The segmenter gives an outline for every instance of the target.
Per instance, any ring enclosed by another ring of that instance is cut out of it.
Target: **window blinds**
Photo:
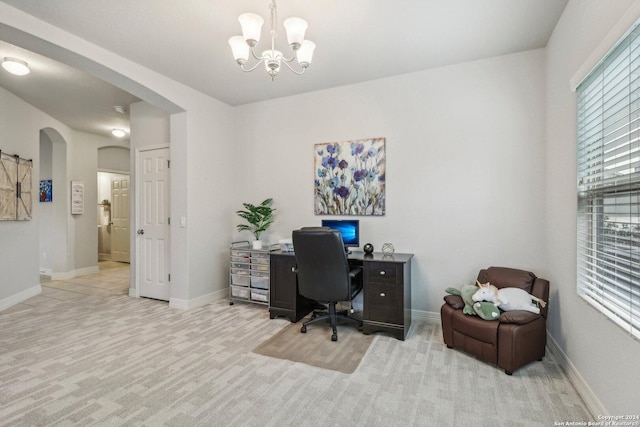
[[[599,64],[577,88],[577,139],[578,217],[577,246],[578,250],[577,279],[578,294],[636,338],[640,339],[640,29],[636,26]]]

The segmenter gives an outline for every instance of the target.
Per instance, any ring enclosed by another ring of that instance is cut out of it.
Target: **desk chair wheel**
[[[337,333],[333,333],[331,337],[332,342],[333,341],[337,341],[338,337],[337,338]]]
[[[304,324],[301,328],[301,333],[305,333],[307,332],[307,328]]]

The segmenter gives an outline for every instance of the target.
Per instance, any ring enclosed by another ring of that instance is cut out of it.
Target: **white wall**
[[[54,243],[52,230],[54,226],[54,209],[53,198],[51,202],[42,203],[38,202],[39,218],[39,242],[40,258],[39,263],[40,269],[40,273],[44,274],[51,275],[53,271],[53,265]],[[39,170],[40,180],[52,180],[53,186],[53,142],[43,130],[40,134]],[[52,197],[55,195],[52,188]],[[56,183],[56,185],[62,185],[62,183]],[[36,189],[34,181],[34,191]]]
[[[634,2],[630,0],[621,0],[604,2],[571,0],[567,6],[547,47],[546,86],[546,222],[545,251],[548,255],[544,270],[551,281],[552,298],[549,328],[551,335],[573,364],[610,414],[637,414],[640,391],[640,372],[637,365],[640,343],[604,317],[578,297],[576,290],[576,96],[570,89],[569,81],[630,7]]]
[[[234,208],[239,209],[244,201],[258,203],[267,197],[273,197],[277,215],[274,227],[263,237],[273,242],[289,236],[293,228],[320,223],[321,218],[313,212],[313,144],[373,137],[386,137],[386,215],[382,217],[361,217],[361,243],[371,242],[378,251],[384,242],[393,242],[397,252],[415,253],[412,268],[412,309],[438,313],[446,288],[474,281],[480,268],[493,265],[518,267],[538,272],[544,268],[543,237],[544,144],[544,50],[537,50],[301,95],[237,107],[236,128],[235,172],[231,178],[239,190],[234,193]],[[242,240],[251,236],[236,233],[236,238]],[[234,224],[241,222],[234,215]]]
[[[98,157],[98,168],[101,170],[107,170],[114,171],[129,172],[131,167],[130,164],[130,151],[127,143],[127,146],[107,146],[99,148]]]
[[[0,2],[0,28],[6,41],[91,73],[130,92],[149,103],[169,112],[171,125],[172,189],[172,217],[186,217],[188,227],[172,229],[172,291],[180,301],[180,306],[185,308],[208,302],[212,296],[222,296],[227,289],[227,263],[222,262],[231,238],[231,196],[233,189],[227,184],[234,167],[229,161],[233,147],[232,108],[218,101],[146,68]]]
[[[39,227],[40,215],[38,198],[35,198],[32,208],[32,219],[28,221],[0,221],[0,308],[5,308],[34,293],[39,292]],[[16,154],[24,158],[33,159],[32,181],[36,190],[40,179],[39,165],[40,147],[40,130],[49,127],[58,129],[66,137],[70,137],[70,129],[6,91],[0,87],[0,129],[2,129],[2,140],[0,149],[9,154]]]

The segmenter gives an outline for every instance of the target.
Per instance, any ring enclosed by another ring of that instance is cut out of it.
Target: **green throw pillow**
[[[462,286],[461,292],[461,296],[465,304],[463,311],[464,314],[472,315],[476,315],[475,311],[473,310],[473,306],[474,302],[472,299],[472,297],[478,289],[478,287],[474,285],[469,285],[467,284]]]
[[[500,311],[493,303],[484,301],[480,302],[473,302],[472,297],[479,288],[477,285],[468,285],[463,285],[461,290],[454,288],[447,288],[446,292],[453,295],[457,295],[461,296],[465,304],[463,309],[463,313],[469,315],[476,315],[485,320],[497,320],[500,315]]]
[[[481,318],[485,320],[497,320],[500,316],[500,312],[498,308],[494,304],[490,302],[483,301],[481,302],[477,302],[473,304],[473,309],[475,313]]]

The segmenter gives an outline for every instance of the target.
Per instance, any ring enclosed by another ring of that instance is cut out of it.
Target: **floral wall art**
[[[314,190],[315,215],[385,215],[385,138],[372,138],[340,142],[315,144],[314,159],[314,167],[315,173]]]

